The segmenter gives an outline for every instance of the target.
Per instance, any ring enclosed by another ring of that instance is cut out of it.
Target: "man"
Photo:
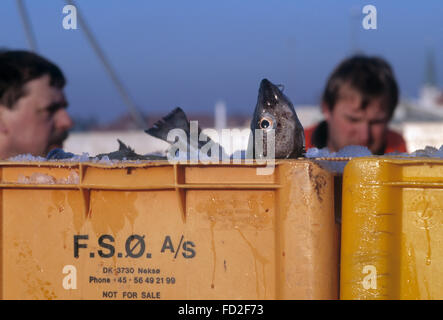
[[[46,156],[49,151],[54,148],[61,148],[63,141],[67,138],[69,129],[73,127],[73,122],[66,111],[67,103],[63,90],[66,81],[62,72],[55,64],[36,54],[25,51],[1,51],[0,56],[0,159],[4,159],[21,154],[31,154],[35,156]]]
[[[321,107],[325,120],[314,126],[305,130],[306,144],[306,150],[313,147],[320,148],[326,147],[333,153],[348,145],[358,145],[365,146],[374,154],[380,155],[392,152],[406,152],[406,144],[400,134],[388,129],[388,124],[392,117],[398,102],[398,87],[391,68],[387,62],[378,57],[354,56],[344,61],[334,70],[327,83],[322,98]]]

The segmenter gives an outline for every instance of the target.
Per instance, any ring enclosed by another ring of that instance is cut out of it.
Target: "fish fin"
[[[160,120],[155,123],[154,126],[144,131],[148,134],[157,138],[167,141],[167,137],[170,130],[178,128],[184,130],[188,136],[189,135],[190,129],[190,125],[185,113],[181,108],[177,107],[172,111]]]
[[[133,150],[132,148],[128,146],[119,139],[117,139],[117,140],[119,144],[119,148],[118,152],[119,151],[134,152],[134,148]]]

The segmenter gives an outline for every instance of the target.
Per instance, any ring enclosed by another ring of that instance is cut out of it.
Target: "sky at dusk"
[[[221,99],[226,102],[228,114],[252,114],[256,101],[260,79],[267,78],[277,84],[284,84],[285,93],[295,105],[318,104],[327,77],[338,63],[357,49],[366,54],[383,56],[391,63],[399,83],[402,98],[416,98],[425,76],[425,58],[429,49],[434,52],[438,86],[443,87],[443,0],[344,1],[296,0],[199,0],[129,0],[76,0],[78,14],[84,17],[92,32],[133,100],[143,113],[165,113],[180,105],[185,111],[212,113],[214,104]],[[62,24],[66,2],[61,0],[24,1],[36,40],[38,52],[60,66],[68,79],[66,94],[70,104],[69,111],[73,116],[96,117],[102,122],[114,119],[127,111],[126,107],[100,61],[88,42],[80,25],[77,30],[65,30]],[[0,0],[0,47],[11,49],[29,49],[16,0]],[[364,30],[362,8],[369,4],[377,8],[377,30]]]

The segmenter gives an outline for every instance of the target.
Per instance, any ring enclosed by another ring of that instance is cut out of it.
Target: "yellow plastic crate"
[[[188,165],[159,162],[109,164],[56,162],[20,163],[0,162],[0,200],[1,204],[0,237],[0,295],[2,299],[338,299],[338,268],[337,227],[334,217],[334,175],[309,160],[277,161],[273,175],[256,175],[257,164],[225,165]]]
[[[340,294],[342,299],[443,299],[443,293],[443,204],[443,160],[426,158],[407,159],[380,157],[352,159],[346,166],[343,176],[343,207],[341,251]]]

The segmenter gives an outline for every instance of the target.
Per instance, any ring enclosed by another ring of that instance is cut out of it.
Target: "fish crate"
[[[335,175],[311,160],[278,160],[271,175],[257,175],[258,164],[171,164],[165,161],[143,162],[123,162],[103,164],[90,162],[0,162],[0,168],[0,253],[0,299],[7,299],[211,299],[338,299],[338,229],[334,209]]]
[[[390,158],[380,157],[353,159],[346,165],[343,176],[343,184],[340,295],[341,299],[380,299],[384,300],[411,299],[443,299],[443,272],[441,268],[443,261],[443,160],[427,158]]]

